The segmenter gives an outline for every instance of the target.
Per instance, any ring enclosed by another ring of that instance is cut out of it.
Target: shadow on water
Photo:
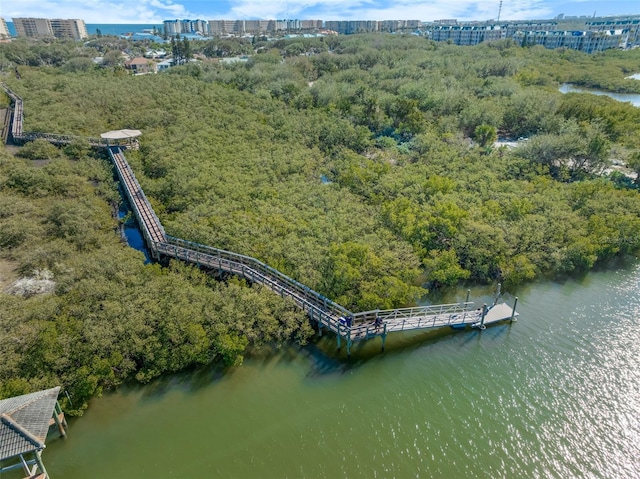
[[[344,375],[356,371],[374,361],[380,361],[386,358],[408,355],[420,349],[434,348],[439,342],[454,341],[455,337],[463,337],[457,347],[464,348],[484,338],[490,342],[509,335],[511,329],[509,321],[489,325],[484,331],[468,327],[464,330],[455,331],[447,327],[425,332],[398,332],[388,334],[385,351],[381,351],[381,338],[373,338],[367,341],[356,342],[352,345],[351,356],[347,357],[344,342],[340,352],[337,351],[337,344],[335,335],[326,332],[322,337],[314,336],[306,345],[266,346],[249,350],[245,355],[246,361],[252,363],[252,367],[266,370],[284,363],[291,364],[302,361],[308,370],[304,377],[308,379],[318,379]],[[118,393],[124,396],[139,396],[146,401],[155,402],[163,400],[168,394],[178,391],[190,394],[207,388],[214,384],[222,382],[242,370],[242,366],[227,366],[220,362],[214,362],[207,365],[200,365],[176,372],[165,374],[146,383],[130,382],[118,388]]]
[[[127,395],[142,393],[142,397],[148,400],[160,400],[167,394],[178,390],[189,393],[197,392],[230,377],[240,370],[243,366],[228,366],[217,360],[209,364],[195,366],[179,371],[165,374],[153,379],[149,383],[143,384],[134,382],[124,385],[120,390],[120,394]],[[245,360],[260,368],[264,369],[283,363],[292,363],[306,357],[310,360],[312,370],[310,375],[315,375],[314,371],[322,371],[322,374],[326,374],[343,372],[346,368],[344,361],[339,358],[327,355],[314,345],[310,343],[304,346],[299,346],[292,344],[284,347],[266,346],[253,348],[245,353]]]
[[[132,383],[124,385],[119,391],[122,395],[128,395],[142,393],[142,397],[146,399],[158,400],[162,399],[165,395],[176,390],[180,390],[186,392],[195,392],[221,380],[233,372],[234,368],[225,366],[224,364],[213,363],[209,365],[193,367],[177,372],[165,374],[152,380],[148,383]]]
[[[354,343],[351,348],[351,356],[347,357],[346,346],[343,341],[341,351],[337,351],[337,340],[335,335],[327,333],[321,337],[315,336],[308,345],[303,348],[303,353],[311,359],[311,367],[307,376],[311,377],[335,374],[343,374],[354,370],[372,361],[387,357],[406,355],[420,349],[433,347],[439,342],[452,340],[456,335],[465,337],[459,346],[461,348],[484,337],[491,341],[508,336],[512,324],[508,320],[489,325],[482,331],[468,326],[463,330],[456,330],[446,327],[424,332],[400,332],[390,333],[387,337],[384,351],[382,351],[382,341],[380,337]]]
[[[206,388],[231,376],[242,368],[242,366],[229,366],[219,361],[215,361],[206,365],[193,366],[184,370],[166,374],[152,380],[148,385],[134,385],[126,388],[132,392],[139,389],[144,391],[144,397],[160,397],[167,393],[177,389],[187,392],[195,392],[201,389]],[[284,347],[270,346],[255,347],[248,350],[244,355],[246,361],[263,368],[276,365],[280,363],[291,363],[300,359],[301,355],[305,355],[306,347],[291,344]]]

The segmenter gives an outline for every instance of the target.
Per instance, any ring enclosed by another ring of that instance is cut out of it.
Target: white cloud
[[[230,18],[239,18],[243,19],[250,18],[273,19],[309,18],[309,11],[325,11],[338,10],[347,8],[352,9],[358,9],[363,7],[367,2],[360,0],[320,0],[318,1],[310,0],[299,2],[291,2],[284,0],[237,0],[232,2],[234,5],[229,12]]]
[[[368,19],[372,20],[395,19],[407,19],[432,20],[444,18],[456,18],[462,20],[480,20],[497,19],[500,0],[248,0],[15,0],[9,4],[7,0],[1,0],[3,4],[2,15],[7,19],[14,17],[81,18],[87,23],[132,23],[157,24],[167,19],[186,18],[218,19],[239,19],[260,18],[264,19],[307,18],[332,20],[341,19]],[[599,13],[622,13],[637,10],[638,0],[566,0],[561,3],[554,0],[504,0],[500,18],[505,20],[550,18],[560,13],[591,13],[583,11],[597,7]]]
[[[2,15],[6,19],[21,17],[55,18],[77,18],[82,19],[87,23],[101,24],[116,23],[161,23],[164,19],[187,18],[196,18],[195,14],[191,12],[181,3],[174,3],[168,0],[138,0],[134,1],[116,0],[20,0],[3,9]]]
[[[459,0],[437,1],[398,0],[393,3],[369,0],[325,0],[321,1],[289,2],[285,0],[237,0],[227,16],[230,18],[301,18],[318,17],[329,20],[344,19],[408,19],[431,20],[443,18],[451,18],[485,20],[498,17],[499,1]],[[516,0],[504,2],[501,14],[501,19],[545,18],[551,15],[552,11],[542,0]],[[314,16],[309,12],[322,12]]]

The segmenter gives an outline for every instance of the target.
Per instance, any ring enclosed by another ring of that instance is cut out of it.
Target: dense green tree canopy
[[[19,63],[21,79],[7,74],[6,81],[25,101],[25,130],[92,136],[116,128],[142,129],[141,148],[126,155],[169,234],[253,256],[352,309],[394,308],[414,303],[430,287],[454,285],[465,280],[514,284],[540,277],[584,271],[616,255],[636,253],[640,247],[640,196],[632,183],[604,174],[614,156],[637,171],[640,146],[640,109],[606,98],[557,92],[559,81],[578,82],[585,71],[620,90],[634,88],[623,78],[639,66],[640,51],[612,52],[591,56],[573,52],[526,48],[505,41],[467,49],[402,35],[368,35],[319,39],[298,39],[253,45],[260,50],[248,62],[189,64],[158,75],[130,76],[110,68],[84,68],[83,51],[70,52],[59,61],[43,61],[42,46],[0,45],[0,63],[8,74]],[[3,332],[0,347],[7,359],[0,367],[1,396],[60,381],[82,401],[133,376],[141,380],[219,358],[237,364],[248,345],[306,339],[310,327],[288,301],[236,281],[221,284],[184,265],[143,265],[139,254],[119,244],[110,207],[118,198],[107,163],[81,142],[60,150],[39,140],[22,148],[17,159],[2,151],[0,167],[0,259],[24,276],[50,271],[56,284],[53,295],[22,297],[0,293]],[[214,41],[191,45],[192,51],[220,57],[243,52],[249,47],[245,41]],[[493,146],[496,136],[529,139],[513,150]]]

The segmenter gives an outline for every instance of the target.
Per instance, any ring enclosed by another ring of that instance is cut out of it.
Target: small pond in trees
[[[120,205],[118,212],[118,219],[122,220],[126,219],[123,224],[123,233],[128,245],[133,248],[142,252],[145,256],[145,264],[151,261],[150,253],[144,241],[144,239],[133,214],[130,209],[128,204],[124,203]]]
[[[587,88],[577,87],[571,84],[565,83],[560,86],[559,91],[563,93],[575,92],[580,93],[589,93],[597,95],[603,95],[608,96],[616,100],[623,102],[628,102],[632,103],[635,107],[640,107],[640,94],[632,94],[618,93],[610,92],[602,90]]]
[[[330,184],[332,183],[331,179],[330,181],[326,175],[321,175],[320,179],[323,184]]]

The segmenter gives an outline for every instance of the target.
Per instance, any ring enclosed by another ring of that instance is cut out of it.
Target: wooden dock
[[[102,139],[88,138],[89,143],[94,146],[106,147],[113,164],[123,192],[130,204],[152,257],[158,260],[162,257],[178,259],[210,270],[237,275],[252,283],[261,284],[283,297],[289,297],[317,324],[319,335],[325,329],[337,335],[338,350],[345,343],[348,356],[353,342],[381,336],[383,350],[388,333],[405,331],[444,328],[464,329],[468,326],[483,329],[488,325],[516,318],[515,304],[511,307],[504,303],[477,308],[470,302],[385,310],[376,310],[354,313],[299,282],[255,258],[170,236],[165,231],[124,156],[124,147],[110,145]],[[4,84],[0,84],[12,99],[14,111],[11,130],[13,141],[19,143],[42,137],[55,144],[67,144],[77,141],[78,137],[40,133],[25,133],[22,128],[23,114],[22,100]]]
[[[504,303],[500,303],[488,308],[483,322],[481,317],[476,321],[471,324],[472,327],[477,328],[482,328],[487,326],[493,324],[508,320],[515,320],[519,314],[515,310],[515,304],[512,308]]]

